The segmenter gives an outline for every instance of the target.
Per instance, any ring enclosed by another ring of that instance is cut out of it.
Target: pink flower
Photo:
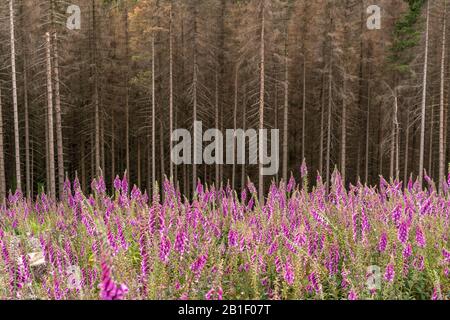
[[[104,260],[101,265],[102,265],[102,280],[100,286],[101,292],[100,290],[101,300],[122,300],[127,293],[128,293],[128,289],[126,285],[122,284],[120,285],[116,285],[113,280],[111,276],[111,270]]]
[[[395,275],[395,271],[394,266],[391,262],[386,268],[385,275],[384,274],[384,279],[388,282],[393,282]]]
[[[416,232],[416,241],[417,245],[421,248],[425,248],[426,244],[426,240],[424,235],[423,232],[420,227],[417,227]]]

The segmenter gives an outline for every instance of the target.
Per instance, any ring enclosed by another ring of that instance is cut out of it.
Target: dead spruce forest
[[[82,190],[89,192],[93,178],[103,175],[108,190],[113,189],[114,178],[126,172],[130,182],[145,190],[164,177],[172,177],[184,194],[191,195],[198,179],[207,183],[230,184],[233,189],[240,189],[249,177],[259,185],[259,191],[267,192],[271,181],[289,180],[291,174],[298,178],[300,165],[304,159],[311,173],[319,173],[328,185],[334,169],[339,169],[344,185],[357,183],[378,184],[380,175],[405,182],[411,177],[423,182],[424,172],[440,186],[445,182],[450,158],[449,138],[450,38],[449,3],[445,0],[338,0],[184,0],[147,0],[143,1],[111,0],[2,0],[0,5],[0,200],[18,188],[31,197],[43,191],[55,198],[63,194],[64,180],[78,177]],[[280,129],[280,171],[275,177],[258,176],[258,165],[175,165],[170,161],[171,133],[176,128],[192,129],[193,121],[202,121],[204,128]],[[69,5],[76,5],[81,9],[79,29],[70,30],[66,25]],[[366,22],[372,14],[366,9],[373,4],[381,8],[379,29],[371,30]]]

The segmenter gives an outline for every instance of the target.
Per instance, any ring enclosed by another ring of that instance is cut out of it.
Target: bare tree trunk
[[[328,112],[327,117],[328,115],[327,126],[327,140],[326,163],[326,168],[325,166],[326,174],[326,183],[327,189],[330,185],[330,168],[331,146],[331,120],[332,114],[331,116],[332,108],[332,90],[333,72],[332,68],[333,64],[332,60],[332,53],[331,51],[330,56],[329,76],[328,87]]]
[[[86,190],[86,162],[85,156],[86,158],[85,151],[85,140],[82,136],[81,147],[81,186],[83,191],[86,192],[87,188]]]
[[[289,113],[289,79],[288,66],[289,68],[288,59],[288,33],[286,29],[285,55],[285,64],[284,95],[284,107],[283,130],[283,179],[285,183],[287,183],[288,175],[288,141],[289,123],[288,119]]]
[[[151,118],[152,124],[152,179],[152,188],[156,187],[155,186],[156,180],[156,120],[156,109],[155,86],[155,37],[153,36],[151,42],[152,40],[152,120]]]
[[[233,126],[234,132],[236,132],[237,126],[237,120],[238,98],[238,77],[239,67],[240,66],[236,65],[235,69],[235,73],[234,94],[234,99],[233,120]],[[233,138],[232,151],[233,155],[232,174],[232,190],[235,190],[235,185],[236,163],[236,142],[235,138]]]
[[[445,154],[445,132],[444,128],[445,118],[445,108],[444,104],[445,86],[445,69],[446,37],[446,11],[447,13],[446,5],[446,1],[444,1],[443,27],[442,42],[441,68],[440,81],[440,100],[439,123],[439,189],[441,192],[445,182],[445,161],[446,163]]]
[[[174,2],[170,1],[169,35],[169,127],[170,133],[169,138],[169,155],[173,154],[172,153],[172,142],[171,137],[173,130],[173,38],[172,21],[173,17],[172,15],[173,3]],[[169,161],[170,165],[170,175],[169,179],[173,179],[174,172],[173,171],[173,165],[172,161]]]
[[[115,175],[116,177],[115,166],[115,122],[114,124],[115,118],[115,113],[113,109],[111,112],[112,113],[111,118],[111,178],[112,186],[114,185]]]
[[[195,7],[194,12],[194,33],[193,37],[194,37],[193,41],[194,45],[193,62],[193,125],[197,120],[197,87],[198,83],[197,64],[198,63],[197,58],[197,36],[198,38],[197,29],[197,7]],[[193,158],[192,173],[192,177],[193,192],[195,192],[197,181],[197,169],[196,164],[201,159],[197,159],[197,155],[196,148],[198,148],[196,141],[196,136],[195,127],[193,127],[194,133],[194,145]]]
[[[394,175],[395,155],[395,121],[392,122],[391,134],[391,138],[390,155],[390,165],[389,178],[392,179],[393,179]]]
[[[220,110],[219,109],[219,76],[217,71],[216,69],[215,82],[215,126],[217,130],[219,127]],[[215,184],[216,188],[220,188],[221,183],[220,178],[220,167],[219,163],[216,162],[215,167]],[[217,140],[217,142],[216,149],[216,153],[219,147],[218,142]]]
[[[138,140],[137,147],[137,183],[139,188],[141,188],[141,145],[139,141]]]
[[[58,43],[57,35],[55,32],[54,37],[54,47],[53,45],[54,53],[54,64],[55,86],[55,105],[56,127],[57,150],[58,172],[58,176],[59,198],[63,200],[64,190],[64,169],[63,146],[62,124],[61,115],[61,108],[60,91],[59,68]]]
[[[361,141],[359,141],[358,144],[357,155],[356,172],[356,178],[358,182],[360,181],[360,177],[361,161]]]
[[[161,121],[160,128],[160,151],[161,175],[161,182],[160,180],[161,186],[164,181],[165,174],[164,161],[164,135],[162,122]]]
[[[95,144],[95,165],[94,163],[95,168],[91,171],[92,177],[100,175],[100,118],[99,101],[98,78],[97,53],[97,36],[96,34],[97,30],[95,0],[92,0],[92,41],[93,55],[92,53],[93,60],[92,69],[93,67],[94,87],[93,99],[94,101],[94,110]]]
[[[259,104],[259,130],[260,128],[259,141],[261,145],[262,134],[261,134],[264,127],[264,118],[265,96],[265,4],[265,0],[263,0],[261,6],[261,22],[260,45],[260,81]],[[259,200],[261,204],[264,204],[264,177],[262,173],[263,169],[263,161],[262,157],[263,151],[259,147],[259,166],[258,170],[259,180]]]
[[[278,86],[276,82],[274,85],[274,119],[274,127],[275,129],[279,129],[279,117],[278,94]],[[280,182],[279,181],[279,172],[277,172],[275,178],[276,183]]]
[[[371,101],[370,94],[371,92],[370,83],[369,81],[368,87],[367,108],[366,125],[365,154],[365,176],[364,181],[367,185],[368,183],[369,169],[369,146],[370,138],[369,140],[370,130],[370,107]]]
[[[305,53],[303,53],[303,88],[302,93],[303,91],[302,98],[302,161],[305,160],[305,151],[306,147],[305,143],[306,135],[306,60]]]
[[[30,159],[30,146],[29,123],[29,113],[28,96],[28,92],[27,61],[26,52],[24,52],[23,81],[24,79],[24,106],[25,128],[25,154],[26,176],[26,194],[29,199],[32,195],[31,186],[32,182],[31,178]]]
[[[408,175],[409,175],[408,171],[409,157],[409,148],[410,136],[409,138],[410,132],[410,127],[409,129],[410,123],[410,114],[407,110],[406,130],[405,135],[405,142],[404,161],[404,183],[405,181],[405,184],[408,179]]]
[[[242,128],[245,133],[246,130],[246,125],[247,99],[247,94],[246,89],[247,91],[246,85],[244,85],[243,90],[243,107],[242,124]],[[245,165],[244,163],[241,167],[241,188],[242,190],[245,188],[246,184],[246,179],[245,175],[246,175]],[[244,149],[243,151],[245,152],[245,143],[243,147]]]
[[[124,13],[125,17],[125,31],[126,61],[125,84],[125,123],[126,121],[125,127],[126,135],[125,139],[126,157],[126,165],[127,179],[129,184],[131,171],[130,166],[130,136],[129,131],[130,133],[129,112],[129,41],[128,18],[128,6],[126,1],[124,1],[125,7]],[[154,75],[151,76],[154,77]]]
[[[3,129],[3,120],[2,111],[1,82],[0,84],[0,204],[4,204],[5,203],[6,195],[6,189],[5,172],[4,151]]]
[[[103,170],[105,167],[105,138],[104,140],[105,133],[104,122],[103,112],[101,112],[100,123],[100,160],[102,171],[102,173],[103,177],[105,173]]]
[[[14,130],[15,152],[16,180],[16,185],[18,190],[22,190],[21,183],[21,174],[20,151],[20,134],[19,129],[18,108],[17,93],[16,70],[16,61],[14,24],[14,0],[9,0],[10,26],[10,35],[11,57],[12,83],[13,104],[14,116]]]
[[[55,200],[56,194],[55,178],[54,149],[54,136],[53,129],[54,131],[53,118],[53,101],[52,78],[51,55],[51,43],[50,34],[48,31],[46,34],[46,51],[47,73],[47,94],[48,116],[48,146],[49,154],[48,152],[49,162],[49,173],[50,183],[49,187],[50,197]]]
[[[433,141],[434,125],[434,103],[432,103],[431,112],[431,124],[429,140],[429,157],[428,170],[428,174],[431,178],[433,175],[433,145],[434,139]]]
[[[344,73],[343,92],[344,94],[342,102],[342,108],[341,141],[341,174],[342,180],[345,186],[346,176],[346,145],[347,141],[346,137],[347,131],[346,132],[347,122],[347,113],[346,92],[347,86],[346,79],[345,70]]]
[[[425,42],[425,56],[423,70],[422,96],[421,115],[421,128],[420,143],[419,166],[419,183],[421,186],[423,182],[424,166],[424,160],[425,138],[426,111],[427,80],[428,62],[429,31],[429,14],[430,16],[429,9],[430,3],[431,2],[427,1],[426,25]]]
[[[398,111],[398,100],[397,93],[395,90],[394,105],[394,112],[392,124],[391,142],[391,146],[390,169],[390,178],[398,180],[399,178],[399,150],[398,139],[399,134]]]
[[[324,126],[325,118],[324,120],[325,114],[325,94],[324,90],[325,84],[325,79],[324,76],[322,81],[321,100],[321,115],[320,132],[319,153],[319,171],[321,176],[323,177],[323,173],[324,165],[323,167],[324,145]]]
[[[95,114],[95,167],[92,174],[97,177],[100,173],[100,169],[101,165],[100,160],[100,120],[99,99],[98,86],[99,85],[95,84],[94,94]]]

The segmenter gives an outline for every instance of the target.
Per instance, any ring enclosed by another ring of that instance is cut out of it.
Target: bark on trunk
[[[420,136],[419,167],[419,183],[422,187],[423,180],[424,168],[424,160],[425,138],[426,112],[426,106],[427,84],[428,58],[429,34],[429,1],[427,1],[426,23],[425,42],[425,54],[423,70],[422,94],[421,115],[421,132]]]
[[[4,149],[3,130],[3,126],[2,105],[2,100],[1,85],[0,88],[0,204],[4,204],[5,203],[6,195],[6,187],[5,174]]]
[[[446,1],[444,1],[443,27],[442,42],[441,68],[440,81],[440,99],[439,122],[439,189],[441,193],[445,182],[445,164],[446,160],[445,155],[445,117],[445,107],[444,103],[445,87],[445,69],[446,37],[446,14],[447,10],[446,5]]]
[[[54,43],[53,47],[54,51],[54,65],[55,87],[55,105],[56,127],[57,151],[58,174],[58,178],[59,198],[63,200],[64,190],[64,166],[63,143],[62,124],[61,109],[60,88],[59,67],[58,40],[56,32],[54,35]]]
[[[14,123],[14,132],[15,154],[15,160],[16,186],[18,190],[21,190],[21,174],[20,151],[20,136],[19,127],[18,108],[17,93],[16,70],[15,48],[14,15],[14,0],[9,0],[10,26],[10,36],[11,58],[12,86],[13,103]]]
[[[48,143],[49,173],[49,177],[50,183],[49,187],[50,197],[55,200],[56,194],[55,178],[54,147],[54,138],[53,111],[53,101],[52,78],[51,55],[51,41],[50,34],[48,31],[46,34],[46,53],[47,75],[47,90],[48,124]]]

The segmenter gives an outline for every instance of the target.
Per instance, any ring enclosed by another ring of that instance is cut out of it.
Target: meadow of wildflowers
[[[285,184],[272,184],[264,205],[259,204],[255,187],[249,182],[246,189],[238,192],[227,188],[217,190],[199,183],[192,199],[183,198],[167,179],[150,199],[136,187],[129,188],[126,178],[115,180],[113,194],[108,194],[102,176],[92,182],[93,195],[83,195],[77,180],[65,183],[65,201],[55,202],[41,193],[33,203],[16,192],[0,210],[0,299],[321,299],[450,299],[450,190],[438,193],[430,178],[426,189],[411,181],[404,185],[382,179],[377,187],[358,185],[345,188],[338,172],[334,173],[329,193],[319,175],[314,188],[308,188],[305,168],[302,169],[303,180],[298,183],[292,178]],[[368,274],[369,266],[379,266],[379,274]],[[369,285],[374,276],[380,283],[374,287]]]

